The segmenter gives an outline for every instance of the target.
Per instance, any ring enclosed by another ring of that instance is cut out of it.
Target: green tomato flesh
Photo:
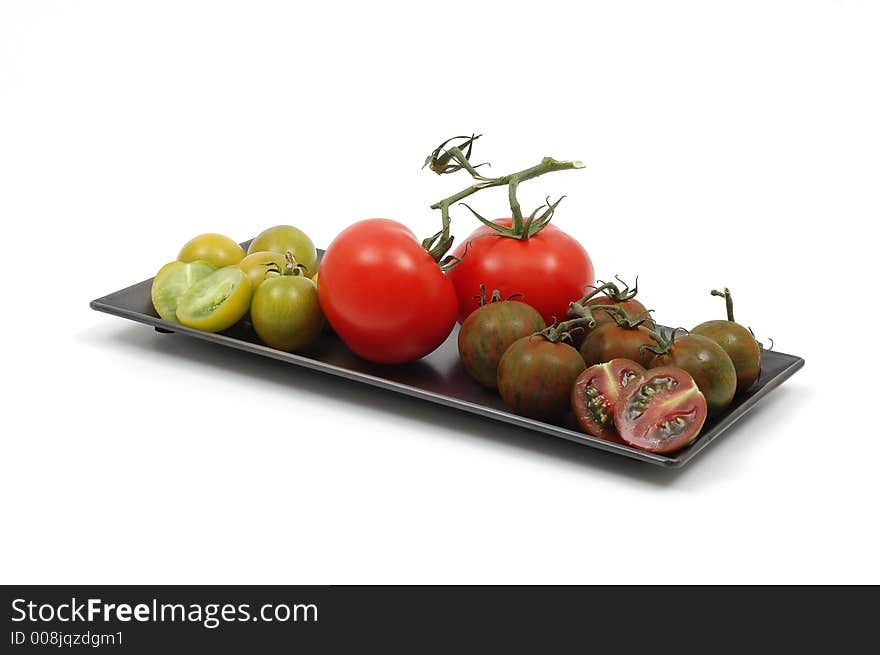
[[[181,298],[177,307],[177,318],[181,324],[210,332],[219,332],[233,326],[248,312],[252,294],[251,287],[246,275],[238,266],[227,266],[216,271],[195,283]]]
[[[151,286],[151,297],[153,305],[160,317],[167,321],[178,322],[176,314],[179,301],[190,287],[216,270],[215,266],[205,261],[198,261],[187,263],[180,261],[174,261],[163,266],[156,275]]]

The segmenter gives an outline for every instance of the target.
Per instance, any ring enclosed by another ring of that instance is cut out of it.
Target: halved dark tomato
[[[662,366],[648,371],[637,381],[631,384],[615,406],[614,423],[619,435],[626,443],[646,451],[657,453],[671,453],[689,444],[698,436],[707,416],[707,401],[688,372],[674,366]]]
[[[605,363],[594,365],[583,372],[576,380],[571,393],[572,410],[579,424],[586,433],[606,440],[624,443],[614,428],[613,417],[614,408],[620,397],[632,382],[639,379],[645,371],[641,365],[629,359],[619,358]]]

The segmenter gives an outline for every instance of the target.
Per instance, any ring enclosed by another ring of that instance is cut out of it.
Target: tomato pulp
[[[401,363],[418,359],[432,352],[447,338],[455,324],[458,305],[454,285],[406,226],[388,219],[366,219],[351,225],[337,236],[327,249],[321,262],[318,295],[321,308],[333,329],[352,351],[366,360],[386,364]]]
[[[647,451],[657,453],[670,453],[682,448],[697,438],[707,416],[707,401],[690,375],[685,370],[671,366],[663,366],[649,370],[635,382],[631,383],[616,404],[614,412],[614,424],[619,434],[626,443]]]
[[[504,299],[518,293],[517,299],[535,308],[548,325],[565,320],[569,304],[584,297],[594,283],[594,270],[588,254],[578,242],[559,228],[550,224],[528,239],[517,239],[499,235],[486,225],[481,226],[456,248],[453,254],[462,260],[447,273],[455,286],[458,299],[458,321],[463,322],[479,305],[478,297],[481,283],[487,289],[498,290]],[[510,228],[512,219],[496,219],[497,224]]]

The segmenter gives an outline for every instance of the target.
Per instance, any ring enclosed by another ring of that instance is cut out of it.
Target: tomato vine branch
[[[453,137],[444,142],[429,155],[425,162],[437,175],[466,170],[474,180],[473,184],[455,194],[431,205],[431,209],[440,210],[442,223],[441,231],[424,240],[422,244],[435,260],[440,262],[452,245],[453,238],[450,233],[451,221],[449,210],[451,206],[484,189],[508,185],[508,195],[512,216],[511,228],[487,220],[467,204],[462,203],[479,220],[501,236],[525,240],[532,237],[547,225],[564,196],[551,203],[549,198],[525,219],[517,197],[518,184],[551,172],[584,168],[584,164],[579,161],[562,161],[546,156],[536,165],[514,173],[494,178],[482,175],[475,169],[486,164],[472,165],[469,161],[474,143],[481,135]],[[448,145],[460,139],[465,140],[458,145]]]

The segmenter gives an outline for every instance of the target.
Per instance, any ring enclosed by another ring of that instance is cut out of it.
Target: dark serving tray
[[[701,434],[693,444],[671,455],[662,455],[645,452],[628,446],[610,442],[582,433],[571,415],[562,424],[553,424],[522,417],[508,411],[498,393],[483,388],[469,377],[459,363],[457,347],[458,326],[437,350],[417,362],[392,366],[372,364],[357,357],[334,335],[324,334],[310,351],[299,354],[283,352],[261,344],[249,324],[243,322],[222,333],[214,334],[162,320],[153,308],[150,293],[152,278],[95,300],[90,303],[92,309],[153,326],[160,332],[174,332],[346,378],[437,403],[582,444],[664,467],[676,468],[685,465],[747,412],[763,397],[780,385],[804,365],[803,358],[772,351],[764,351],[760,379],[747,393],[739,395],[724,413],[706,422]]]

